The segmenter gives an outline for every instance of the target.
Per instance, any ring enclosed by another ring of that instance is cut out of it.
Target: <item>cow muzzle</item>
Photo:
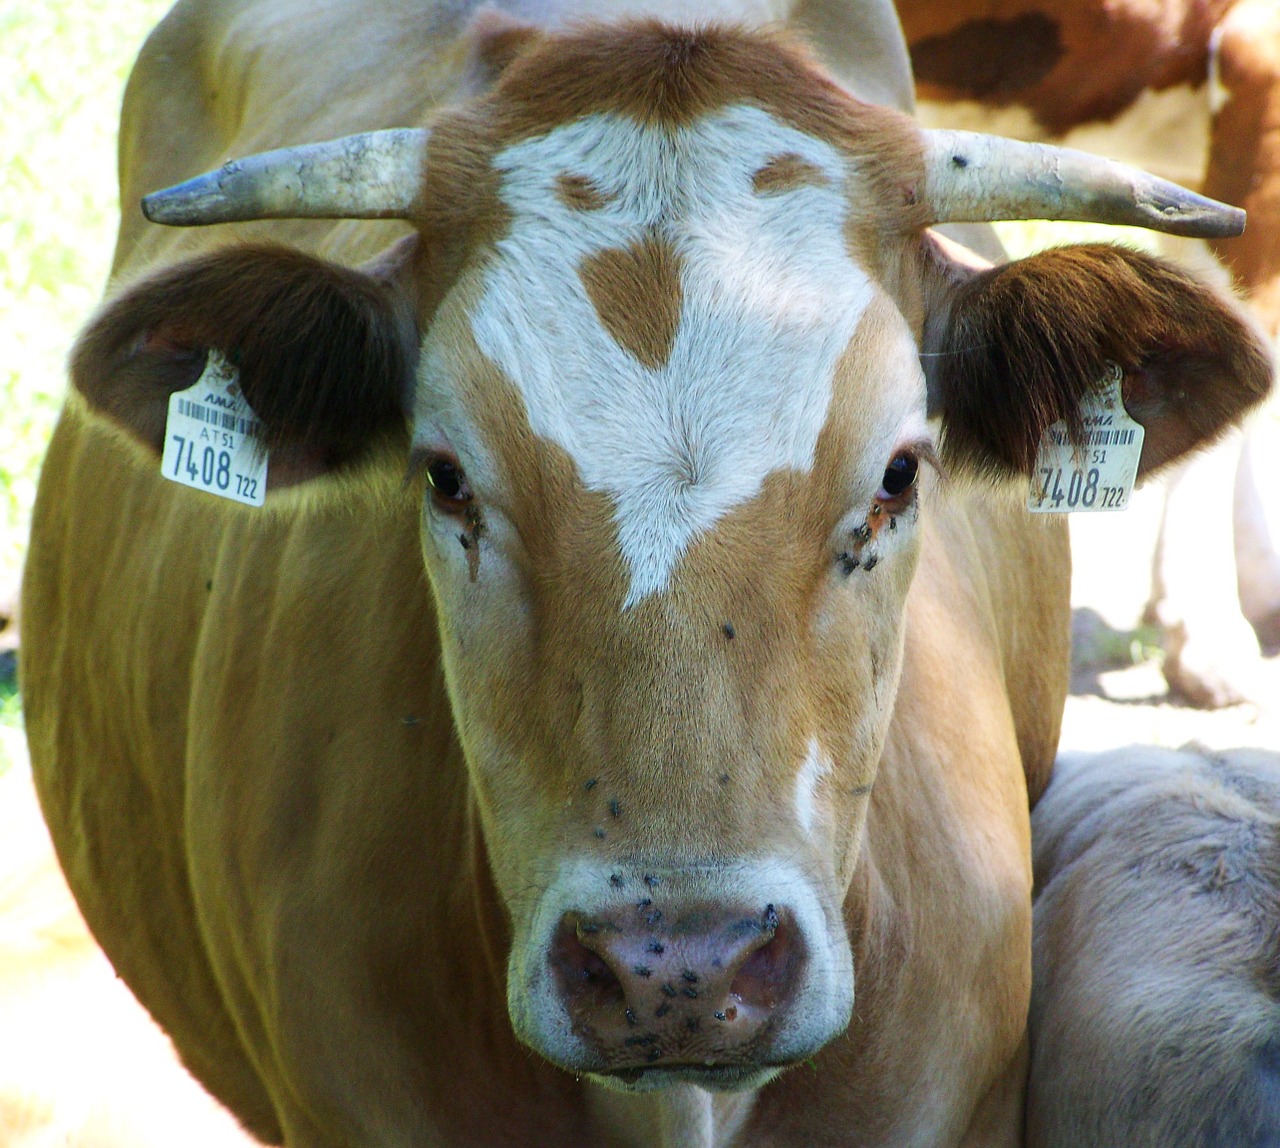
[[[557,1063],[617,1088],[649,1089],[687,1080],[718,1091],[758,1087],[781,1069],[812,1054],[847,1025],[852,1005],[852,962],[841,919],[795,871],[777,862],[732,867],[702,867],[664,872],[633,866],[601,872],[596,866],[574,866],[548,890],[535,922],[536,954],[513,962],[508,1001],[520,1037]]]

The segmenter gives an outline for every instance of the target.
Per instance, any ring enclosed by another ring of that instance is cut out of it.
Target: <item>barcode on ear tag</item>
[[[166,479],[247,505],[260,506],[264,503],[267,472],[267,455],[263,442],[263,429],[240,390],[237,370],[218,352],[210,349],[204,371],[194,386],[170,395],[161,472]]]
[[[1106,375],[1083,401],[1081,411],[1086,438],[1078,445],[1072,442],[1066,423],[1057,421],[1048,428],[1039,445],[1035,471],[1030,484],[1027,506],[1031,512],[1054,513],[1117,511],[1127,508],[1135,482],[1144,439],[1144,428],[1126,413],[1121,394],[1122,370],[1112,363]]]

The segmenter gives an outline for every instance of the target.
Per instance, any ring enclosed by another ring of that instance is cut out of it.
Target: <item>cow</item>
[[[1272,130],[1280,95],[1280,9],[1270,0],[1188,0],[1081,2],[1077,0],[1002,0],[999,4],[900,0],[898,5],[928,123],[988,127],[1029,139],[1046,139],[1118,153],[1170,177],[1203,184],[1205,192],[1248,208],[1251,226],[1239,242],[1209,241],[1209,251],[1181,250],[1170,252],[1202,263],[1206,254],[1235,278],[1271,339],[1280,331],[1280,218],[1275,191],[1280,176]],[[1244,436],[1234,435],[1170,475],[1146,616],[1163,631],[1163,670],[1171,692],[1193,704],[1212,707],[1271,697],[1276,687],[1258,652],[1280,648],[1280,509],[1272,464],[1280,428],[1275,407]],[[1235,500],[1234,513],[1222,514],[1223,498]],[[1203,559],[1235,552],[1235,562]]]
[[[1029,513],[1027,483],[1045,438],[1080,443],[1098,418],[1142,424],[1141,475],[1212,439],[1267,393],[1272,368],[1265,344],[1232,299],[1155,257],[1091,244],[990,268],[931,226],[1039,216],[1130,223],[1197,235],[1240,230],[1239,211],[1095,157],[984,136],[923,132],[907,113],[908,60],[889,4],[630,8],[603,22],[571,7],[508,12],[342,0],[324,5],[188,0],[147,40],[126,91],[121,133],[121,222],[110,293],[71,353],[71,390],[42,471],[24,585],[23,695],[35,780],[61,862],[90,929],[196,1077],[260,1140],[303,1148],[344,1145],[1005,1145],[1021,1140],[1031,968],[1030,809],[1051,773],[1068,675],[1068,543],[1061,518]]]
[[[1097,754],[1063,754],[1032,817],[1036,887],[1031,1035],[1033,1072],[1028,1108],[1028,1143],[1040,1147],[1117,1144],[1143,1148],[1180,1144],[1265,1148],[1280,1143],[1280,803],[1280,755],[1255,748],[1215,751],[1194,744],[1177,750],[1138,745]]]

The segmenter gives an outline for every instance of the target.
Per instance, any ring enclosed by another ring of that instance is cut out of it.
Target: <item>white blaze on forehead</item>
[[[584,484],[613,498],[619,543],[631,576],[627,607],[664,587],[689,541],[758,493],[766,476],[779,469],[810,470],[831,397],[834,369],[873,293],[869,278],[849,257],[844,236],[846,160],[829,144],[788,127],[758,108],[735,105],[681,129],[646,127],[613,113],[589,116],[508,148],[495,159],[512,223],[485,275],[483,295],[471,319],[477,344],[522,393],[532,430],[562,447],[573,459]],[[578,273],[582,261],[610,249],[626,248],[652,235],[677,253],[683,296],[676,334],[666,363],[648,368],[618,344],[604,327]],[[826,177],[778,194],[758,195],[751,182],[755,173],[777,156],[798,156]],[[598,211],[573,210],[557,193],[561,175],[586,176],[605,199]]]
[[[810,739],[807,752],[796,778],[795,803],[797,820],[806,833],[812,832],[816,813],[816,795],[819,782],[831,769],[831,762],[823,756],[817,739]]]

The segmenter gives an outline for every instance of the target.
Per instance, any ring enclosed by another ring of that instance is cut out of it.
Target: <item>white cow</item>
[[[1033,818],[1036,885],[1028,1144],[1041,1148],[1123,1145],[1127,1148],[1272,1148],[1280,1142],[1280,755],[1250,748],[1217,753],[1192,745],[1178,751],[1137,746],[1096,755],[1063,755]]]

